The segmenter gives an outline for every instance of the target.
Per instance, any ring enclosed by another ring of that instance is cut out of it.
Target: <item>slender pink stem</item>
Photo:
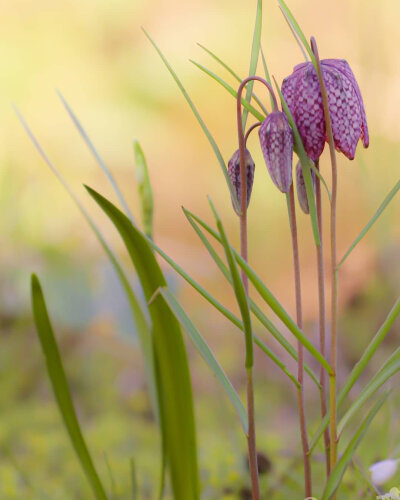
[[[316,245],[317,260],[318,280],[319,314],[319,326],[320,348],[321,353],[325,358],[326,352],[326,318],[325,295],[325,275],[323,251],[322,218],[322,208],[321,185],[320,179],[316,175],[316,206],[318,223],[320,238],[320,245]],[[326,400],[327,396],[326,377],[326,370],[321,366],[320,369],[320,380],[321,390],[320,397],[322,418],[324,418],[327,412],[327,404]],[[327,477],[330,473],[330,445],[329,430],[325,429],[324,433],[325,455]],[[319,169],[319,161],[316,161],[316,168]]]
[[[328,97],[323,77],[316,41],[312,37],[311,44],[317,63],[317,72],[320,85],[323,103],[327,137],[329,146],[332,172],[332,182],[331,193],[332,191],[331,206],[330,228],[331,236],[331,362],[332,374],[330,374],[330,462],[332,470],[335,465],[337,458],[337,445],[338,441],[337,432],[337,395],[336,382],[337,360],[337,326],[338,304],[337,262],[336,245],[336,215],[337,193],[337,164],[336,155],[329,109]],[[332,498],[335,500],[336,496]]]
[[[298,381],[300,385],[298,389],[298,395],[299,417],[301,438],[303,454],[304,471],[305,491],[306,497],[312,497],[312,482],[311,459],[309,452],[309,447],[307,431],[304,391],[304,354],[303,347],[300,341],[298,343]],[[297,231],[297,226],[295,204],[293,182],[289,192],[289,219],[291,231],[294,269],[295,292],[296,302],[296,309],[297,325],[301,330],[303,326],[302,309],[301,284],[300,265]]]

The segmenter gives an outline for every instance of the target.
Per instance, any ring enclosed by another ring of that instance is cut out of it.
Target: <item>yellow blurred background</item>
[[[104,231],[108,240],[127,262],[119,237],[84,191],[82,184],[88,184],[117,203],[114,193],[55,94],[58,88],[74,110],[115,177],[134,213],[139,215],[133,165],[132,139],[139,139],[147,157],[155,200],[155,239],[162,248],[227,305],[235,309],[234,297],[182,214],[182,205],[211,222],[206,194],[214,200],[233,241],[237,241],[237,222],[220,168],[207,141],[182,95],[141,30],[144,25],[174,67],[217,141],[226,161],[236,148],[235,100],[188,61],[193,58],[237,85],[196,43],[209,47],[243,77],[248,73],[256,1],[195,0],[84,0],[1,0],[0,31],[0,257],[0,311],[4,318],[18,318],[20,312],[29,317],[29,273],[35,271],[42,277],[49,304],[62,328],[114,336],[119,328],[129,334],[129,319],[115,327],[117,316],[127,316],[124,300],[101,249],[78,210],[33,147],[13,112],[12,103],[19,107],[44,149]],[[321,57],[345,58],[351,65],[363,94],[371,137],[368,151],[359,146],[354,162],[339,156],[339,256],[344,252],[399,178],[400,144],[400,65],[398,56],[400,7],[399,0],[290,0],[289,4],[307,36],[316,36]],[[294,312],[290,243],[285,198],[270,182],[255,135],[248,142],[256,163],[255,185],[249,212],[250,258],[255,268],[290,311]],[[343,311],[376,282],[384,289],[376,317],[359,334],[365,343],[399,292],[400,204],[397,198],[344,266],[340,284]],[[271,72],[280,83],[303,58],[275,1],[264,0],[262,45]],[[191,290],[170,273],[178,294],[213,347],[234,365],[241,360],[241,343],[233,350],[227,325]],[[308,217],[299,212],[305,318],[312,325],[317,316],[315,255]],[[330,181],[327,149],[321,161],[323,176]],[[116,357],[121,356],[121,346],[116,342]],[[270,103],[259,88],[256,93]],[[197,387],[207,390],[200,379]],[[234,377],[237,369],[227,368]],[[140,354],[134,357],[140,367]]]

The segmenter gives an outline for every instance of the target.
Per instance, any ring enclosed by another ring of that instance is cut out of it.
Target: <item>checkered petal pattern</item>
[[[344,154],[350,159],[354,159],[356,148],[360,137],[365,148],[369,146],[369,136],[364,104],[358,84],[350,67],[345,60],[331,59],[321,60],[321,68],[328,95],[328,102],[335,145],[336,149]],[[298,128],[307,154],[315,162],[322,153],[327,139],[321,92],[316,71],[312,63],[308,62],[296,66],[292,74],[283,81],[282,92]]]
[[[269,173],[274,183],[282,192],[287,193],[292,183],[293,136],[293,133],[285,114],[278,111],[269,114],[263,122],[259,129],[259,136],[262,150]]]
[[[228,163],[228,173],[235,190],[240,205],[241,195],[241,186],[240,163],[240,159],[239,150],[236,150],[232,156]],[[247,208],[249,205],[254,179],[255,168],[255,164],[250,153],[246,148],[245,153],[245,165],[247,177],[246,179],[247,195]],[[232,204],[235,211],[239,216],[241,214],[238,213],[232,199]]]

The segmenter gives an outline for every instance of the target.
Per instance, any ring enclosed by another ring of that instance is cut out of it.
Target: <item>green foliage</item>
[[[198,500],[199,494],[196,437],[191,383],[186,352],[178,322],[161,296],[154,296],[159,287],[166,286],[166,281],[145,236],[133,225],[129,219],[110,202],[91,188],[87,187],[88,192],[112,221],[123,240],[140,280],[147,302],[151,301],[149,308],[152,321],[153,341],[157,371],[157,384],[163,441],[168,462],[174,494],[176,500]]]
[[[72,400],[57,344],[50,321],[41,287],[38,278],[32,274],[31,287],[33,312],[38,335],[45,358],[49,376],[61,415],[64,421],[69,437],[82,466],[87,478],[90,483],[95,497],[99,500],[107,500],[107,496],[96,470],[81,431]]]

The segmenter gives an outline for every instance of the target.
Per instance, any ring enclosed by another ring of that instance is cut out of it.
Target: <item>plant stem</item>
[[[240,163],[240,174],[241,182],[240,205],[241,209],[240,220],[240,236],[241,256],[247,263],[248,259],[247,224],[247,175],[245,163],[245,139],[242,127],[242,108],[241,101],[243,89],[249,80],[253,79],[257,79],[257,77],[249,77],[242,81],[238,89],[237,100],[237,121]],[[252,496],[253,500],[260,500],[260,492],[258,471],[255,420],[254,397],[253,374],[253,366],[246,367],[247,399],[248,425],[248,436],[247,434],[249,466],[252,488]],[[242,269],[241,275],[243,284],[248,297],[248,277]]]
[[[325,358],[326,350],[326,319],[325,296],[325,276],[323,250],[322,221],[322,210],[321,183],[319,177],[316,175],[316,204],[317,216],[320,238],[320,246],[316,245],[317,260],[318,282],[319,312],[319,326],[320,348],[321,353]],[[321,408],[321,413],[323,419],[327,413],[326,394],[327,396],[326,379],[326,374],[325,370],[321,365],[320,370],[320,380],[321,390],[320,394]],[[329,430],[325,428],[324,435],[327,477],[330,473],[330,445]],[[319,159],[314,163],[318,171],[319,169]]]
[[[298,381],[300,385],[298,389],[298,396],[299,418],[302,447],[303,453],[304,473],[305,491],[306,497],[312,497],[311,459],[309,452],[309,448],[307,432],[304,392],[304,354],[303,347],[300,341],[298,343]],[[291,232],[293,255],[295,288],[297,325],[301,330],[303,325],[302,312],[301,286],[300,267],[296,217],[294,193],[293,182],[289,192],[289,220]]]
[[[330,225],[331,249],[331,357],[330,392],[330,455],[331,469],[335,466],[337,458],[337,412],[336,391],[337,343],[337,325],[338,303],[337,264],[336,239],[336,215],[337,193],[337,166],[336,155],[329,110],[328,97],[324,82],[316,43],[313,37],[310,42],[316,59],[317,67],[317,73],[321,89],[327,136],[329,145],[332,173],[332,189]],[[336,496],[332,498],[335,500]]]

